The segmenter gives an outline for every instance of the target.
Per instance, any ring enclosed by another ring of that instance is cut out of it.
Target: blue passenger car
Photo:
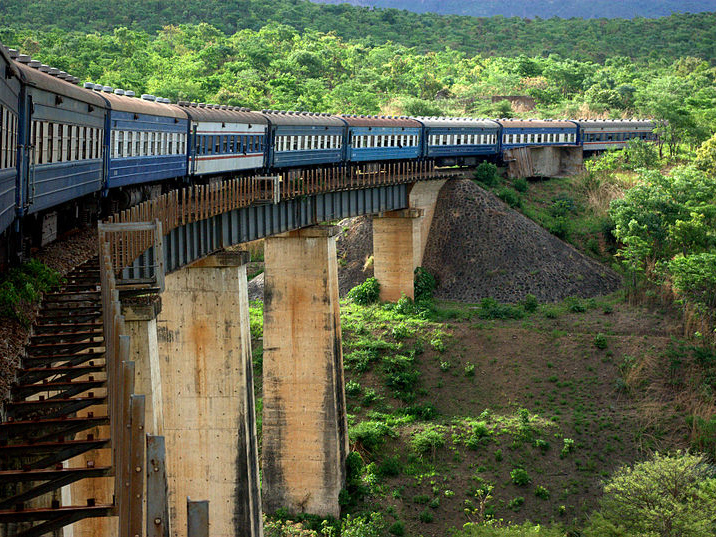
[[[501,149],[505,150],[519,147],[532,146],[571,145],[575,146],[579,144],[578,133],[579,129],[576,123],[571,121],[547,120],[520,120],[502,119],[496,121],[502,126],[501,141]]]
[[[630,140],[637,139],[652,141],[658,139],[655,131],[657,124],[652,120],[577,120],[580,130],[580,140],[585,152],[625,148]]]
[[[359,162],[414,159],[421,157],[422,125],[418,121],[405,117],[367,116],[345,115],[341,116],[348,126],[348,142],[346,159],[351,162]]]
[[[306,167],[329,164],[336,164],[342,162],[343,158],[345,138],[345,123],[339,118],[326,114],[302,112],[276,112],[262,111],[269,123],[269,145],[267,157],[267,167],[274,168]]]
[[[135,99],[133,92],[127,92],[106,88],[100,95],[106,100],[109,107],[107,144],[109,148],[106,188],[111,189],[134,185],[147,184],[169,179],[182,178],[187,175],[189,126],[187,114],[178,107],[169,105],[167,100],[157,101],[155,97],[147,95]]]
[[[0,44],[0,236],[8,228],[15,218],[17,170],[18,100],[20,92],[20,83],[19,74],[12,61],[4,48]]]
[[[60,77],[61,73],[21,54],[17,60],[22,82],[19,131],[21,143],[26,149],[21,156],[19,181],[22,187],[17,195],[19,214],[38,214],[48,209],[78,200],[101,190],[103,179],[103,137],[105,125],[106,105],[102,98],[75,85]]]
[[[474,165],[478,160],[498,154],[500,125],[496,122],[488,119],[456,118],[438,118],[416,117],[425,126],[425,156],[436,160],[439,164],[454,165]]]

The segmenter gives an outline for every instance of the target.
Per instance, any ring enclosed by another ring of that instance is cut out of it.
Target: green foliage
[[[428,301],[433,298],[433,293],[437,286],[436,278],[428,271],[422,267],[417,267],[414,272],[414,294],[416,302]]]
[[[516,191],[521,193],[525,193],[528,189],[529,184],[525,178],[519,178],[514,181],[513,186]]]
[[[388,530],[389,533],[397,537],[401,537],[405,535],[405,526],[403,521],[397,521],[391,525]]]
[[[475,180],[488,187],[495,186],[499,181],[498,169],[496,165],[488,162],[481,162],[476,168],[474,174]]]
[[[701,145],[697,151],[696,158],[694,161],[695,166],[707,174],[712,177],[716,177],[716,134]]]
[[[42,293],[47,292],[61,283],[63,278],[57,272],[36,260],[32,259],[18,267],[11,269],[0,283],[0,318],[4,317],[16,319],[22,322],[27,322],[20,310],[20,306],[24,304],[28,305],[39,300]]]
[[[465,365],[464,369],[464,373],[466,377],[473,377],[475,374],[475,365],[469,362]]]
[[[382,445],[386,438],[397,435],[393,428],[383,422],[379,421],[368,420],[362,421],[349,428],[349,438],[351,443],[359,446],[370,453],[374,453],[376,449]]]
[[[378,473],[383,476],[388,477],[397,477],[402,470],[402,465],[398,456],[393,457],[388,457],[381,462],[378,467]]]
[[[434,517],[433,513],[427,510],[425,510],[420,513],[418,517],[421,522],[426,523],[431,523],[434,521]]]
[[[361,395],[362,389],[360,383],[354,380],[348,380],[345,385],[345,391],[347,395],[353,397],[357,397]]]
[[[544,500],[549,500],[550,496],[549,490],[542,486],[537,486],[535,489],[535,495],[536,497]]]
[[[601,349],[606,349],[608,345],[608,341],[606,336],[603,333],[599,333],[595,335],[593,343],[596,348]]]
[[[351,516],[349,513],[341,522],[341,526],[340,537],[382,537],[387,526],[382,514],[379,512],[373,512],[364,516]]]
[[[485,298],[480,302],[478,312],[478,317],[482,319],[521,319],[525,316],[524,309],[520,306],[516,306],[508,304],[503,304],[498,302],[492,298]]]
[[[513,208],[518,208],[522,206],[522,200],[519,194],[515,190],[508,188],[502,188],[497,192],[497,196],[503,201]]]
[[[518,486],[526,486],[532,481],[527,471],[522,468],[514,468],[510,473],[512,483]]]
[[[565,537],[566,533],[558,526],[537,525],[527,522],[519,525],[511,524],[504,525],[498,521],[481,524],[470,523],[465,525],[461,531],[455,532],[453,537]]]
[[[439,426],[428,426],[414,433],[411,439],[410,444],[414,451],[420,455],[431,453],[434,460],[435,454],[437,450],[445,445],[445,438],[443,429]]]
[[[533,313],[539,308],[539,303],[535,295],[531,294],[527,294],[523,300],[522,305],[525,311],[529,313]]]
[[[564,458],[568,454],[573,453],[575,449],[575,443],[573,439],[567,438],[563,438],[563,446],[560,455],[561,458]]]
[[[672,456],[656,453],[651,459],[623,467],[616,471],[605,485],[600,510],[593,516],[584,534],[590,537],[605,536],[631,536],[652,535],[662,537],[682,535],[692,537],[712,536],[716,531],[716,474],[703,455],[679,453]]]
[[[361,284],[358,285],[349,291],[347,297],[357,304],[365,306],[377,302],[380,296],[380,284],[375,278],[371,277]]]
[[[522,507],[524,503],[524,497],[519,496],[521,497],[516,497],[512,499],[508,502],[508,508],[516,512],[520,510],[521,510]]]

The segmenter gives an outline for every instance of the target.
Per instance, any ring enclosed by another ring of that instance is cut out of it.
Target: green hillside
[[[544,56],[554,53],[571,58],[603,62],[608,57],[618,55],[644,60],[671,60],[688,55],[716,61],[716,13],[682,14],[660,19],[608,20],[557,19],[479,18],[451,15],[418,14],[394,9],[373,10],[347,5],[321,5],[302,0],[187,0],[183,1],[149,0],[117,0],[110,2],[95,0],[3,0],[0,15],[0,28],[56,28],[81,32],[106,32],[121,26],[153,33],[167,25],[208,23],[228,34],[245,29],[257,30],[271,22],[280,22],[300,31],[311,29],[334,33],[346,39],[359,39],[368,45],[391,41],[424,50],[440,51],[447,47],[472,55],[499,56]]]

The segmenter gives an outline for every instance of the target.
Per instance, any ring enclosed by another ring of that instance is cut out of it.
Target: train
[[[440,166],[473,165],[485,160],[499,161],[505,149],[534,146],[576,146],[590,153],[623,147],[632,139],[654,140],[656,123],[649,120],[620,120],[614,121],[489,119],[341,114],[269,110],[255,111],[242,107],[180,101],[174,104],[167,99],[87,82],[82,85],[76,77],[0,45],[0,260],[54,240],[60,230],[133,205],[177,187],[251,174],[273,174],[287,170],[430,159]]]

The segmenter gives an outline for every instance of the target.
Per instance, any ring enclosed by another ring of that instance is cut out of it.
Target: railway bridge
[[[283,509],[337,517],[340,513],[339,494],[345,483],[345,461],[348,450],[335,238],[342,230],[329,222],[352,216],[373,214],[375,275],[381,284],[381,299],[389,301],[413,294],[413,270],[420,265],[438,193],[447,180],[464,175],[460,170],[437,169],[429,162],[374,166],[364,165],[297,172],[281,176],[244,178],[173,192],[116,215],[99,225],[99,265],[103,336],[101,342],[106,372],[106,399],[72,414],[72,420],[107,418],[100,424],[87,423],[82,438],[109,440],[81,453],[72,450],[56,468],[69,478],[51,480],[18,498],[26,503],[21,509],[0,511],[0,522],[14,520],[26,523],[16,535],[37,535],[65,526],[65,536],[262,536],[262,513]],[[261,460],[258,455],[246,265],[250,257],[241,244],[264,238],[265,283],[263,353],[263,407]],[[53,486],[62,492],[50,506],[42,498]],[[80,474],[89,468],[105,468],[104,473]]]

